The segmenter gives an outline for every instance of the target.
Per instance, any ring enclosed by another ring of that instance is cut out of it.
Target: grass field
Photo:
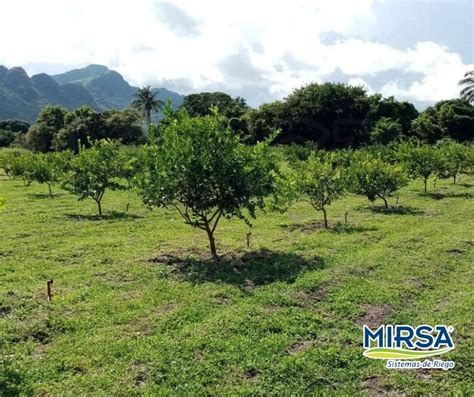
[[[473,222],[474,177],[462,177],[459,185],[443,180],[425,196],[421,182],[414,182],[400,192],[399,206],[388,213],[361,197],[348,196],[329,208],[330,231],[321,229],[321,215],[302,202],[286,213],[260,213],[252,231],[250,249],[246,245],[247,227],[239,221],[223,222],[215,233],[222,258],[219,263],[208,261],[207,239],[202,231],[189,228],[174,211],[147,211],[133,192],[107,192],[104,199],[105,219],[97,220],[94,201],[79,202],[68,193],[57,191],[51,200],[47,195],[47,187],[35,184],[25,189],[20,182],[1,178],[0,194],[6,197],[6,207],[0,216],[0,395],[32,394],[41,395],[184,395],[205,394],[274,395],[406,393],[411,394],[473,394],[474,365]],[[453,370],[386,370],[385,361],[368,359],[363,356],[361,324],[444,324],[454,326],[455,350],[440,358],[457,362]],[[46,300],[46,280],[54,279],[52,304]],[[344,212],[348,211],[348,225],[344,224]]]

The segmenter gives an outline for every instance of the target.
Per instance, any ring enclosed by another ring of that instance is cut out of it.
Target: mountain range
[[[74,109],[82,105],[86,105],[98,111],[103,111],[113,109],[124,109],[130,106],[137,88],[131,85],[117,72],[109,69],[102,65],[90,65],[86,67],[65,72],[61,74],[53,75],[42,73],[29,77],[22,67],[13,67],[9,69],[4,66],[0,65],[0,120],[14,118],[21,119],[32,122],[36,119],[42,108],[49,104],[59,105],[69,109]],[[184,96],[162,87],[154,89],[157,98],[163,101],[170,97],[174,109],[182,104]]]

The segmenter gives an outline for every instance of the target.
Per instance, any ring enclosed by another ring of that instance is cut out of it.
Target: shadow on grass
[[[472,194],[468,193],[450,192],[428,192],[426,193],[420,193],[420,196],[431,198],[437,200],[441,200],[447,198],[467,198],[469,199],[473,197]]]
[[[424,213],[423,211],[415,207],[407,206],[389,206],[387,209],[383,206],[372,206],[363,208],[377,214],[394,215],[419,215]]]
[[[64,194],[66,193],[59,192],[57,193],[53,193],[52,197],[48,194],[50,193],[27,193],[27,195],[29,198],[36,199],[52,199],[66,195]]]
[[[333,227],[328,230],[335,233],[348,233],[346,234],[361,233],[371,231],[377,231],[378,229],[374,227],[370,227],[356,226],[348,224],[344,224],[339,222]]]
[[[372,227],[368,227],[354,226],[349,224],[345,224],[338,222],[334,225],[329,224],[329,228],[325,229],[323,221],[314,221],[309,223],[305,223],[285,224],[280,226],[285,229],[286,229],[290,232],[294,232],[296,231],[304,233],[309,233],[318,230],[326,230],[330,232],[341,233],[357,233],[361,232],[374,231],[378,229]]]
[[[127,220],[136,219],[140,219],[144,217],[139,215],[124,212],[120,212],[112,211],[114,212],[107,213],[101,216],[97,214],[77,214],[69,213],[65,214],[66,218],[73,220],[80,221],[101,221],[118,220],[129,219]]]
[[[25,394],[30,394],[31,390],[29,386],[25,385],[25,378],[23,374],[19,372],[11,366],[4,363],[0,368],[0,391],[2,391],[1,396],[19,396]]]
[[[172,272],[193,283],[214,282],[219,281],[234,285],[248,292],[255,287],[277,282],[293,283],[298,275],[307,270],[321,269],[325,267],[325,260],[320,257],[314,257],[310,259],[292,253],[276,252],[262,248],[262,250],[246,253],[236,253],[224,255],[217,260],[202,258],[185,258],[172,255],[163,255],[150,260],[154,263],[161,263],[172,266]]]
[[[473,186],[474,186],[474,185],[466,182],[467,183],[459,183],[456,185],[461,186],[467,188],[469,188]]]
[[[294,232],[296,231],[304,233],[305,232],[307,233],[312,232],[318,230],[325,229],[323,221],[313,221],[309,223],[300,223],[286,224],[280,225],[280,227],[289,231],[290,232]]]

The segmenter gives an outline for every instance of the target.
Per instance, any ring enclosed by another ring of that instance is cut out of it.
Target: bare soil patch
[[[315,343],[315,341],[311,340],[307,340],[303,341],[300,341],[296,342],[286,349],[286,352],[290,355],[295,355],[301,352],[309,350]]]
[[[368,304],[364,306],[366,310],[366,314],[361,317],[357,321],[357,323],[361,328],[364,324],[373,329],[384,323],[384,320],[389,317],[392,313],[392,307],[386,304],[379,305],[375,304],[376,305],[370,305]]]

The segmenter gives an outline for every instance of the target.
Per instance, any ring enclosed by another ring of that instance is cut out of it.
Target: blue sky
[[[466,71],[474,69],[473,0],[353,0],[231,1],[189,0],[159,1],[150,0],[118,1],[3,0],[0,4],[2,48],[0,52],[0,63],[9,66],[23,66],[29,74],[42,72],[55,73],[93,63],[103,64],[122,73],[129,82],[139,85],[148,84],[166,87],[185,94],[198,91],[220,90],[245,97],[250,105],[257,106],[263,102],[282,98],[295,88],[311,82],[336,81],[364,85],[368,91],[413,101],[421,108],[442,99],[457,97],[459,90],[457,82]]]

